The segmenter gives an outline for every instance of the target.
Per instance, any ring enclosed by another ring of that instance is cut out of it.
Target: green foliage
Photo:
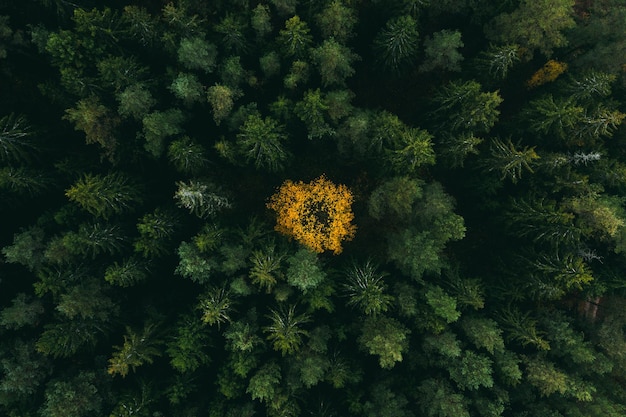
[[[190,70],[202,70],[205,72],[212,72],[216,65],[217,51],[216,46],[199,37],[192,37],[188,38],[183,38],[180,42],[177,52],[178,60],[184,67]]]
[[[179,73],[173,80],[169,88],[176,98],[182,100],[184,104],[188,106],[203,100],[205,94],[203,85],[201,83],[195,75],[187,73]]]
[[[266,364],[257,371],[250,379],[246,392],[250,394],[253,399],[257,399],[265,403],[269,403],[274,400],[276,394],[279,388],[278,386],[281,381],[281,374],[280,367],[274,362]]]
[[[433,286],[426,291],[425,296],[427,304],[432,308],[434,314],[442,319],[447,323],[452,323],[457,321],[461,315],[457,308],[457,303],[455,299],[447,294],[445,292],[440,286]]]
[[[299,16],[296,15],[286,21],[284,29],[281,29],[277,38],[277,41],[285,55],[292,57],[300,58],[304,57],[308,49],[312,42],[312,38],[310,34],[310,30],[306,22],[302,21]]]
[[[542,0],[538,1],[522,0],[517,8],[509,13],[503,13],[497,16],[486,29],[486,33],[491,40],[506,44],[517,44],[527,49],[530,54],[535,50],[539,50],[543,55],[550,56],[555,48],[566,46],[568,42],[562,32],[575,26],[573,15],[574,0]]]
[[[247,48],[245,35],[244,34],[246,27],[245,23],[237,16],[228,13],[215,27],[215,31],[221,35],[219,45],[224,48],[228,52],[239,53],[243,52]]]
[[[503,101],[498,91],[490,92],[482,92],[482,87],[477,81],[452,81],[443,87],[434,95],[433,102],[435,109],[434,114],[441,123],[441,129],[450,132],[459,131],[488,132],[498,120],[500,112],[497,108]]]
[[[344,285],[344,290],[347,297],[349,297],[347,304],[356,307],[361,311],[367,315],[375,315],[386,312],[389,308],[393,300],[392,296],[385,294],[386,286],[384,281],[385,273],[381,273],[377,271],[377,267],[368,259],[362,266],[357,264],[353,265],[346,271],[347,281]]]
[[[502,337],[502,331],[498,326],[496,322],[490,319],[474,317],[466,317],[461,321],[461,325],[466,335],[474,345],[476,348],[483,348],[493,355],[496,351],[499,352],[504,350],[504,341]]]
[[[117,147],[117,142],[115,130],[120,121],[111,110],[101,103],[97,96],[93,95],[89,97],[81,100],[77,103],[75,108],[66,109],[66,119],[73,123],[76,130],[84,131],[87,144],[91,144],[95,143],[99,145],[103,148],[105,156],[112,157]]]
[[[129,258],[120,263],[116,262],[106,268],[104,278],[109,284],[124,287],[129,287],[146,280],[148,277],[148,271],[147,266],[140,261],[134,258]]]
[[[232,309],[232,301],[229,292],[224,288],[210,287],[207,292],[199,297],[199,302],[197,308],[201,313],[201,319],[202,323],[210,325],[216,325],[220,327],[222,323],[231,322],[230,313]]]
[[[36,347],[37,351],[53,358],[66,358],[72,356],[82,349],[88,347],[93,347],[97,341],[97,336],[102,330],[98,323],[90,320],[73,320],[68,321],[46,324],[43,331],[36,343]]]
[[[39,388],[50,373],[50,365],[49,361],[35,351],[34,343],[30,342],[26,342],[20,339],[16,339],[7,352],[9,354],[0,356],[0,370],[2,377],[0,380],[0,406],[7,406],[15,402],[32,400],[33,397],[37,395]]]
[[[294,108],[294,112],[299,119],[306,125],[309,139],[321,138],[335,133],[325,120],[325,113],[328,109],[328,106],[325,100],[322,96],[320,89],[308,90],[304,95],[301,101],[297,102]]]
[[[140,252],[143,256],[148,258],[156,256],[160,256],[169,252],[169,245],[178,226],[178,220],[175,214],[170,211],[157,208],[154,212],[144,215],[140,220],[137,226],[140,236],[134,243],[134,248],[136,252]]]
[[[116,313],[117,307],[115,303],[108,297],[99,281],[94,279],[87,279],[71,287],[68,291],[60,296],[56,306],[56,310],[68,319],[72,320],[77,319],[84,321],[91,320],[104,323],[108,321],[111,315]]]
[[[264,169],[274,172],[282,170],[290,157],[289,151],[284,147],[284,143],[287,139],[283,126],[270,117],[262,118],[258,115],[252,113],[245,121],[237,135],[237,145],[241,154],[245,157],[247,162],[252,164],[258,169]]]
[[[464,46],[461,37],[460,31],[451,31],[446,29],[434,33],[432,37],[427,37],[424,42],[424,61],[420,67],[420,71],[427,72],[437,69],[447,71],[459,72],[461,69],[460,63],[463,61],[463,57],[458,50]]]
[[[39,320],[40,315],[44,312],[44,307],[42,302],[38,299],[32,300],[26,293],[18,293],[16,297],[11,300],[11,305],[3,308],[0,312],[0,326],[1,326],[7,329],[18,329],[27,326],[34,326]]]
[[[344,4],[343,0],[333,0],[325,6],[322,10],[316,17],[317,23],[324,39],[333,39],[340,43],[344,43],[354,36],[354,27],[357,22],[354,9]]]
[[[412,17],[409,14],[389,20],[384,27],[376,36],[373,45],[373,50],[377,61],[384,69],[394,73],[400,73],[409,68],[413,65],[417,57],[419,34],[417,28],[417,21]]]
[[[6,262],[20,264],[32,271],[38,269],[44,260],[44,243],[45,235],[43,229],[33,226],[28,229],[22,231],[14,235],[12,245],[3,247],[2,252],[5,258]]]
[[[174,195],[177,205],[188,210],[193,214],[200,218],[207,218],[223,210],[231,207],[231,204],[227,198],[220,194],[218,190],[212,191],[215,187],[211,184],[206,182],[191,180],[187,182],[177,182],[178,188]]]
[[[177,251],[180,260],[178,265],[175,270],[176,273],[195,282],[203,283],[208,281],[213,271],[216,267],[215,262],[203,256],[197,246],[191,243],[181,242],[181,243]]]
[[[423,129],[407,128],[390,145],[387,151],[387,160],[393,171],[398,174],[409,174],[414,173],[423,165],[430,165],[435,163],[435,154],[432,145],[432,135]]]
[[[227,86],[218,84],[217,84],[207,89],[207,98],[212,107],[214,122],[219,126],[222,120],[224,120],[232,111],[235,94],[233,90]]]
[[[262,38],[266,36],[272,32],[272,27],[270,11],[268,6],[264,4],[258,4],[252,11],[251,21],[251,25],[255,32],[258,38]]]
[[[295,353],[301,348],[302,342],[302,337],[308,335],[308,332],[300,327],[310,321],[308,315],[296,315],[295,304],[287,308],[281,308],[277,310],[271,310],[271,314],[267,316],[270,320],[270,324],[262,329],[267,334],[267,338],[272,344],[274,351],[280,351],[283,356]]]
[[[141,201],[141,197],[137,186],[134,185],[129,178],[119,172],[115,172],[107,175],[100,175],[86,174],[65,192],[69,200],[76,203],[83,209],[95,216],[107,219],[113,215],[122,213],[131,209],[131,207]]]
[[[150,364],[154,361],[154,357],[161,355],[161,351],[160,346],[162,342],[157,335],[157,327],[154,323],[146,322],[141,331],[136,331],[127,326],[124,336],[124,344],[121,346],[114,346],[115,350],[109,360],[109,365],[106,371],[112,375],[120,374],[123,377],[127,376],[130,371],[135,372],[136,368],[146,364]]]
[[[100,254],[113,254],[120,253],[126,245],[127,238],[119,226],[115,224],[95,223],[90,224],[81,224],[77,232],[70,231],[63,236],[61,242],[64,248],[72,255],[81,255],[85,257],[89,256],[93,259]]]
[[[141,84],[135,84],[126,88],[122,91],[118,93],[116,98],[119,103],[118,110],[118,114],[123,117],[132,117],[137,120],[142,120],[150,111],[156,102],[152,95],[145,85]]]
[[[348,48],[340,44],[332,38],[324,41],[319,47],[312,49],[311,54],[311,58],[313,62],[318,68],[321,78],[322,86],[327,87],[336,85],[341,86],[345,85],[345,79],[353,75],[355,71],[351,65],[353,61],[357,60],[359,57]]]
[[[492,361],[487,357],[466,349],[463,353],[460,358],[452,362],[448,368],[451,378],[461,390],[476,390],[482,386],[488,388],[493,387],[494,383],[492,376]]]
[[[208,161],[205,150],[201,145],[189,137],[188,136],[184,136],[171,142],[168,148],[167,155],[169,160],[176,169],[183,173],[194,174],[199,172],[206,167]]]
[[[209,341],[208,335],[202,325],[202,322],[193,316],[185,315],[178,320],[175,333],[167,344],[166,351],[170,358],[170,363],[173,368],[181,373],[192,372],[200,367],[209,363],[210,358],[206,351]]]
[[[476,65],[479,70],[484,71],[497,80],[501,80],[506,78],[510,71],[520,60],[520,55],[519,46],[514,44],[496,45],[491,44],[487,50],[481,53],[477,60]]]
[[[488,168],[489,171],[500,171],[501,175],[501,179],[509,178],[513,183],[517,183],[521,178],[524,169],[532,173],[534,172],[533,167],[535,160],[541,157],[535,152],[534,147],[527,146],[522,149],[518,149],[509,138],[506,142],[494,137],[491,141],[491,157]]]
[[[379,365],[385,369],[390,369],[403,360],[403,354],[408,348],[408,336],[411,332],[395,319],[380,315],[367,317],[363,325],[358,341],[361,347],[371,354],[379,357]]]
[[[285,256],[280,253],[276,253],[275,246],[272,245],[262,250],[253,251],[250,260],[252,266],[249,273],[249,276],[253,284],[258,285],[261,289],[265,288],[267,292],[272,292],[271,291],[278,281],[282,279],[284,274],[281,270],[282,262]]]
[[[287,258],[288,267],[286,273],[287,282],[291,285],[306,293],[313,289],[321,283],[325,279],[326,275],[323,271],[317,253],[312,251],[307,248],[303,248],[298,250],[295,254]]]
[[[470,417],[467,407],[467,399],[462,395],[455,391],[445,380],[439,379],[427,379],[420,384],[418,391],[423,401],[420,402],[420,408],[424,414],[429,417]]]
[[[12,114],[0,117],[0,161],[6,162],[17,161],[24,161],[29,159],[31,154],[35,148],[33,143],[30,138],[34,133],[25,116]]]
[[[156,158],[160,156],[164,149],[164,142],[167,137],[173,136],[183,132],[181,125],[184,120],[184,116],[181,110],[177,109],[170,109],[165,111],[155,111],[144,116],[142,120],[143,128],[143,134],[146,141],[144,147],[150,154]]]
[[[101,412],[102,402],[102,398],[98,391],[96,375],[91,372],[82,372],[77,375],[66,380],[55,379],[50,381],[46,386],[45,394],[45,401],[40,411],[41,415],[52,417],[80,417],[98,414]]]

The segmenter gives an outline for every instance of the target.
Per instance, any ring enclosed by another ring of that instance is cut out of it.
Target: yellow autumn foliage
[[[567,64],[556,60],[549,60],[544,66],[534,73],[530,79],[525,84],[530,88],[534,88],[549,82],[556,80],[556,78],[567,70]]]
[[[295,182],[288,180],[283,183],[277,192],[271,197],[267,207],[277,212],[277,222],[275,229],[279,232],[292,237],[318,254],[330,249],[335,254],[339,254],[342,250],[341,241],[350,240],[355,236],[356,226],[351,223],[354,217],[351,207],[353,200],[353,196],[350,190],[344,185],[336,185],[323,175],[309,183]]]

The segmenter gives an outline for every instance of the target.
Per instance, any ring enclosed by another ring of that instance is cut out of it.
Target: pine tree
[[[100,175],[86,174],[71,187],[67,189],[65,195],[72,201],[76,203],[82,208],[97,217],[101,217],[107,219],[113,215],[122,213],[132,208],[133,205],[141,201],[139,190],[126,176],[118,172],[116,172],[106,175]]]
[[[155,324],[146,322],[142,330],[138,332],[127,326],[124,338],[124,344],[121,346],[114,346],[115,351],[109,361],[107,372],[112,375],[120,374],[123,377],[127,376],[130,371],[135,371],[137,367],[147,364],[151,364],[156,356],[161,356],[161,351],[160,346],[163,342],[158,338],[157,331],[157,327]]]
[[[412,17],[408,15],[404,15],[388,21],[385,26],[376,36],[374,40],[373,49],[378,63],[385,69],[393,73],[400,73],[408,69],[415,61],[417,57],[418,43],[419,34],[417,28],[417,21]]]
[[[308,332],[300,327],[310,321],[307,315],[296,315],[295,305],[292,305],[288,308],[282,308],[278,310],[271,310],[271,314],[267,316],[271,321],[270,325],[263,328],[263,331],[268,334],[267,339],[272,342],[273,350],[280,351],[283,356],[295,353],[301,348],[302,342],[302,337],[308,335]]]

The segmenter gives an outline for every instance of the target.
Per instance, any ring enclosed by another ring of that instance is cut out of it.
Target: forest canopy
[[[0,1],[0,342],[0,415],[12,417],[197,417],[334,417],[621,417],[626,415],[626,130],[626,6],[622,0],[215,0],[111,0]]]

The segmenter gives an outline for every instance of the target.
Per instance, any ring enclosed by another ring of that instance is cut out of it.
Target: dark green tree
[[[417,27],[417,21],[409,15],[405,15],[388,21],[385,26],[376,36],[374,40],[373,49],[377,61],[384,69],[394,73],[400,73],[408,69],[415,63],[417,58],[419,34]]]
[[[291,156],[289,151],[285,148],[284,143],[287,139],[283,126],[279,125],[279,123],[270,117],[261,118],[258,114],[251,114],[245,121],[237,135],[237,144],[239,151],[245,158],[248,163],[252,163],[257,169],[263,169],[274,172],[282,170]]]
[[[65,194],[69,200],[76,203],[83,209],[95,216],[107,219],[113,215],[122,213],[129,210],[136,204],[141,201],[141,196],[137,186],[126,176],[118,172],[114,172],[106,175],[100,175],[86,174],[66,190]]]

